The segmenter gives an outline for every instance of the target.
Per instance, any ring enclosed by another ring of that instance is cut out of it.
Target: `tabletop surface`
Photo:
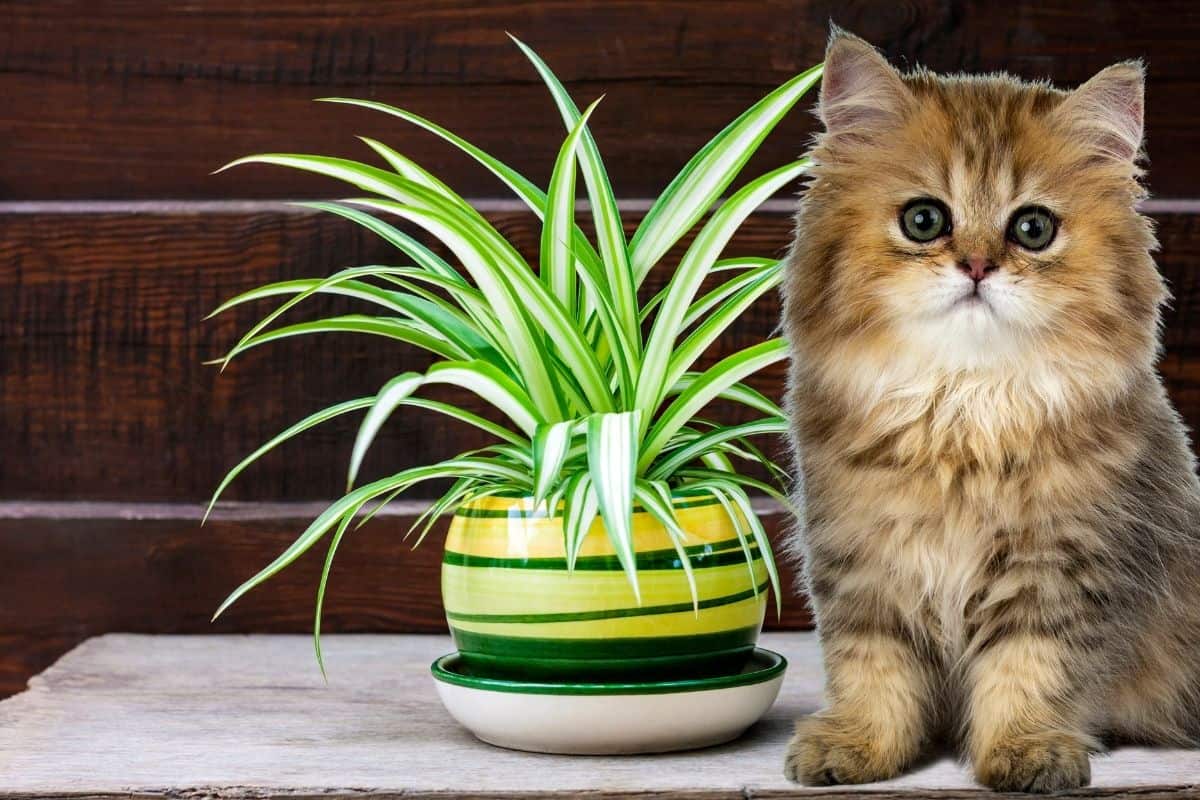
[[[88,640],[31,682],[28,691],[0,702],[0,799],[46,796],[293,797],[341,795],[418,798],[629,797],[744,798],[796,796],[845,796],[867,791],[891,795],[997,796],[976,786],[965,769],[949,757],[935,758],[897,780],[863,787],[802,788],[786,782],[780,769],[793,718],[817,709],[822,685],[819,647],[813,634],[764,634],[761,644],[784,654],[791,662],[779,700],[766,718],[735,743],[700,751],[655,756],[569,757],[511,752],[480,743],[448,717],[441,706],[428,670],[431,660],[452,648],[442,636],[338,635],[323,638],[329,681],[324,683],[317,669],[308,636],[153,636],[113,634]],[[1121,748],[1093,760],[1093,785],[1075,796],[1200,797],[1200,751]]]

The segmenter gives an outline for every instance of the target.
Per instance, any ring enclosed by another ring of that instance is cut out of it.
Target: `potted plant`
[[[249,349],[281,338],[324,332],[361,332],[416,345],[440,359],[424,373],[403,372],[371,396],[334,405],[294,424],[235,466],[220,484],[211,502],[254,460],[287,439],[339,415],[364,412],[349,464],[348,492],[324,511],[279,557],[231,593],[217,614],[328,536],[328,549],[316,599],[314,643],[321,664],[320,623],[326,577],[345,533],[408,488],[434,478],[453,482],[410,531],[420,542],[439,518],[453,514],[443,565],[443,600],[459,654],[447,682],[489,679],[519,685],[699,681],[742,674],[761,627],[769,585],[779,599],[778,577],[766,532],[752,509],[748,488],[787,502],[779,486],[738,471],[740,461],[761,464],[778,480],[784,473],[753,444],[753,437],[786,431],[785,417],[776,403],[742,383],[747,376],[787,356],[781,339],[762,341],[698,371],[697,360],[746,309],[780,282],[781,262],[760,257],[720,258],[732,235],[755,207],[794,181],[807,166],[800,160],[753,179],[717,205],[759,143],[819,78],[819,66],[795,77],[743,113],[696,154],[655,202],[629,240],[588,122],[596,102],[581,113],[553,73],[532,51],[517,41],[545,81],[568,130],[546,191],[456,135],[415,114],[376,102],[331,98],[402,118],[458,146],[507,184],[543,223],[538,263],[531,264],[471,205],[430,172],[380,142],[364,139],[387,167],[322,156],[267,154],[233,161],[292,167],[337,178],[368,194],[356,199],[305,204],[361,224],[394,245],[409,265],[348,268],[323,279],[289,281],[257,288],[231,299],[213,313],[265,298],[286,298],[218,361],[222,366]],[[433,410],[482,429],[496,440],[492,445],[357,486],[358,469],[375,435],[390,415],[403,406]],[[283,313],[318,293],[361,299],[382,312],[271,327]],[[477,395],[497,410],[494,419],[420,396],[421,387],[443,383]],[[750,422],[722,426],[702,413],[717,398],[744,404],[759,414]],[[582,171],[596,239],[591,241],[575,221],[576,177]],[[651,270],[674,269],[664,288],[649,298],[641,289]],[[677,265],[660,260],[710,212]],[[445,260],[407,231],[417,228],[438,241],[453,257]]]

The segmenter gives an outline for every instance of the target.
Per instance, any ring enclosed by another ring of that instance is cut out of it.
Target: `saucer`
[[[728,674],[676,680],[640,682],[528,682],[467,673],[457,652],[441,657],[431,667],[441,700],[453,718],[484,742],[511,749],[564,754],[628,754],[666,752],[711,746],[735,739],[767,712],[778,694],[787,664],[781,655],[758,647],[741,671]]]

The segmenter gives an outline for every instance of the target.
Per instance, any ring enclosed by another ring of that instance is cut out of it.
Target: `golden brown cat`
[[[940,76],[921,69],[901,75],[864,41],[836,30],[829,43],[819,109],[825,129],[815,140],[810,184],[801,201],[785,290],[785,328],[794,352],[788,395],[808,519],[797,541],[824,651],[828,708],[800,722],[785,761],[788,776],[809,783],[858,783],[889,778],[907,767],[933,737],[958,740],[979,781],[1000,790],[1053,791],[1087,784],[1090,754],[1109,738],[1192,745],[1200,734],[1200,496],[1187,435],[1154,370],[1164,286],[1149,253],[1156,246],[1150,224],[1138,211],[1144,75],[1138,63],[1112,65],[1071,93],[1005,76]]]

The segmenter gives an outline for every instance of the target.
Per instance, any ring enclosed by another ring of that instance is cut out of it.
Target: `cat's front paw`
[[[997,791],[1011,791],[1047,793],[1083,787],[1090,782],[1089,752],[1094,749],[1086,738],[1067,732],[1054,731],[1008,738],[999,740],[976,760],[975,769],[977,780]]]
[[[784,767],[785,776],[790,780],[811,785],[854,784],[885,780],[897,775],[903,765],[880,750],[878,740],[850,732],[849,728],[830,716],[813,715],[798,722],[795,734],[789,744]]]

